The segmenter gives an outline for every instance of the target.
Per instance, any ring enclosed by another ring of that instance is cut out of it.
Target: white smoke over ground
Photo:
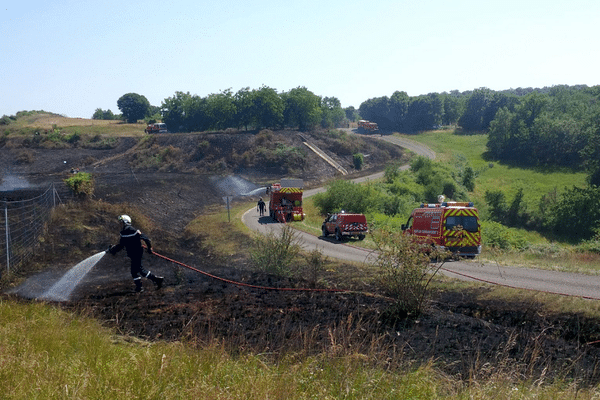
[[[0,184],[0,192],[7,192],[31,188],[31,184],[26,180],[20,177],[10,174],[3,176],[2,180]]]

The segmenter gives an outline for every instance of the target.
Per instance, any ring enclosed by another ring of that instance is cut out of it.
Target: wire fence
[[[17,271],[24,262],[34,256],[40,236],[44,233],[46,225],[50,218],[52,209],[61,201],[53,183],[43,194],[28,199],[11,201],[5,200],[0,200],[0,274]]]

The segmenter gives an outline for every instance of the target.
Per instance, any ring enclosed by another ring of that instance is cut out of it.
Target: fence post
[[[9,239],[9,231],[8,212],[7,210],[8,208],[6,203],[4,212],[5,216],[5,225],[6,241],[6,245],[7,273],[11,272],[10,271],[10,256],[9,252],[10,248]]]

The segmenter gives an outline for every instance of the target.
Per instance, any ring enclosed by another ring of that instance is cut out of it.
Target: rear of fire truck
[[[303,182],[301,179],[282,179],[280,183],[273,183],[268,189],[270,198],[269,201],[269,213],[272,219],[278,222],[284,223],[292,221],[300,221],[304,219],[304,215],[302,206]]]

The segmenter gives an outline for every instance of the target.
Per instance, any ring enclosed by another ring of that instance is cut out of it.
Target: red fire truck
[[[145,130],[145,133],[167,133],[167,127],[166,123],[154,123],[148,125]]]
[[[481,227],[477,210],[472,202],[448,202],[444,201],[436,204],[423,204],[419,207],[414,209],[406,224],[401,226],[404,233],[415,236],[424,242],[443,250],[447,250],[456,255],[472,258],[481,253]]]
[[[374,122],[372,122],[365,120],[359,120],[357,124],[359,133],[378,133],[379,131],[378,124]]]
[[[300,221],[304,219],[304,215],[302,206],[303,182],[301,179],[282,179],[280,183],[275,183],[267,188],[270,197],[269,204],[269,213],[272,219],[283,223],[291,221]]]

